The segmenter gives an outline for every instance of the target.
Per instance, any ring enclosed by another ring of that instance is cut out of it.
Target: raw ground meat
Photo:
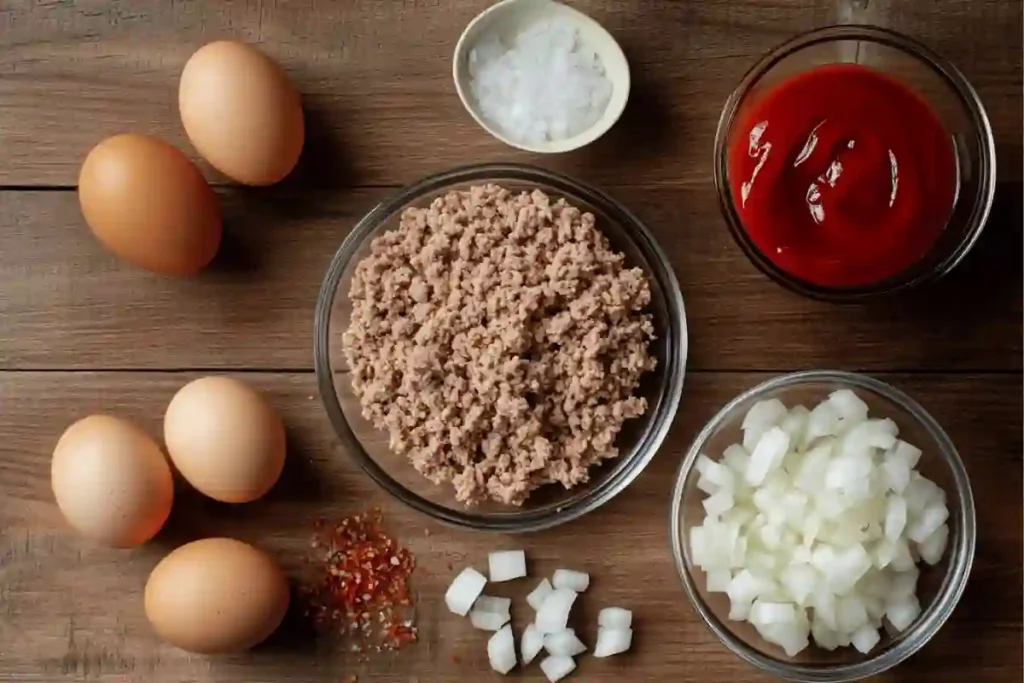
[[[647,349],[655,334],[650,315],[642,312],[651,300],[648,280],[640,269],[623,267],[624,255],[612,251],[606,238],[594,227],[595,217],[537,190],[516,194],[493,184],[445,194],[426,208],[409,208],[402,214],[399,227],[372,240],[371,253],[357,265],[349,295],[353,308],[343,345],[364,417],[389,434],[390,449],[408,458],[417,470],[436,484],[451,482],[458,500],[470,506],[489,499],[519,506],[535,488],[555,481],[568,488],[587,480],[590,466],[619,454],[613,443],[625,420],[641,416],[648,406],[645,399],[633,395],[642,374],[655,368],[656,360]]]

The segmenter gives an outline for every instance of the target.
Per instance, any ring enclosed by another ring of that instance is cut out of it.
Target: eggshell
[[[222,502],[235,503],[249,502],[263,496],[276,482],[283,468],[286,450],[285,433],[282,420],[269,403],[261,394],[243,382],[227,377],[214,376],[196,380],[181,388],[169,404],[164,421],[164,436],[169,455],[182,476],[195,488],[206,495]]]
[[[189,543],[174,550],[155,567],[146,584],[144,598],[145,613],[155,631],[162,639],[186,651],[202,654],[220,654],[242,652],[265,640],[280,624],[288,608],[290,598],[287,579],[281,569],[266,553],[243,542],[226,538],[210,538]]]
[[[245,44],[231,41],[218,41],[202,47],[186,63],[179,83],[179,109],[186,133],[200,155],[221,172],[240,183],[257,186],[273,184],[289,174],[299,159],[304,141],[304,124],[300,96],[280,67],[262,52]]]
[[[187,275],[196,273],[210,262],[218,250],[222,233],[221,220],[216,197],[196,167],[176,148],[156,138],[138,134],[122,134],[104,140],[90,152],[80,170],[78,195],[83,216],[97,238],[115,254],[136,266],[159,273]]]
[[[147,541],[159,531],[168,517],[173,503],[173,482],[171,470],[160,448],[152,438],[134,424],[111,416],[93,415],[74,423],[62,435],[54,449],[51,467],[51,484],[56,501],[68,523],[85,536],[116,547],[133,547]]]

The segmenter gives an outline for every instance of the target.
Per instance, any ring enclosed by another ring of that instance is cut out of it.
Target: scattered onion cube
[[[538,629],[545,634],[558,632],[565,629],[572,606],[577,596],[576,592],[566,589],[555,589],[545,601],[536,616],[535,623]]]
[[[473,611],[479,611],[488,612],[506,615],[510,615],[510,612],[512,600],[509,598],[484,595],[480,595],[475,602],[473,606]]]
[[[445,594],[445,602],[450,611],[460,616],[466,616],[487,583],[487,578],[471,567],[465,569],[455,578]]]
[[[586,646],[576,635],[574,630],[568,628],[561,631],[544,635],[544,648],[550,655],[573,657],[586,651]]]
[[[474,628],[487,631],[497,631],[507,624],[510,620],[510,614],[483,610],[475,608],[469,613],[470,621]]]
[[[545,577],[526,597],[527,602],[535,611],[539,611],[544,602],[554,590],[549,580]]]
[[[609,607],[601,610],[598,617],[598,623],[599,627],[622,630],[630,628],[632,623],[632,612],[623,608],[617,607]]]
[[[503,582],[527,576],[525,552],[520,550],[495,552],[488,555],[489,564],[490,582]]]
[[[595,657],[604,658],[628,651],[631,646],[632,635],[633,633],[632,629],[616,629],[603,627],[599,628],[597,641],[593,653]]]
[[[574,660],[570,657],[553,655],[544,659],[540,665],[543,672],[550,683],[556,683],[573,671],[576,667]]]
[[[487,650],[489,662],[492,669],[501,674],[507,674],[516,664],[515,645],[511,625],[506,625],[496,632],[489,640],[487,644]]]
[[[552,580],[553,589],[567,589],[579,593],[585,592],[589,585],[590,578],[588,574],[583,572],[567,569],[557,569],[554,573]]]
[[[536,657],[544,647],[544,634],[539,631],[534,624],[528,624],[524,630],[521,639],[520,654],[524,665],[530,664]]]

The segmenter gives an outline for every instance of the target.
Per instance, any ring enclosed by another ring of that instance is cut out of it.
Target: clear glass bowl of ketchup
[[[715,180],[724,216],[735,239],[756,266],[780,284],[809,297],[838,302],[857,301],[913,287],[946,275],[965,257],[979,237],[992,207],[996,176],[995,145],[988,116],[974,89],[954,66],[919,42],[886,29],[846,24],[799,35],[766,55],[750,70],[723,107],[715,141]]]

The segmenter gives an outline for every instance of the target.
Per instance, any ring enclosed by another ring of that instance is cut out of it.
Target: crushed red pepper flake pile
[[[345,518],[333,525],[318,519],[311,547],[314,551],[318,570],[312,584],[303,589],[306,606],[305,612],[319,632],[336,634],[348,641],[351,651],[363,654],[394,650],[417,640],[409,581],[415,566],[415,561],[411,553],[383,531],[380,509]]]

